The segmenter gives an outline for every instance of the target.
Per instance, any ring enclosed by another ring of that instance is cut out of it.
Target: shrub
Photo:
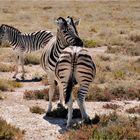
[[[44,99],[48,101],[49,99],[49,94],[48,96],[49,91],[48,87],[47,89],[39,90],[32,90],[34,91],[31,90],[27,91],[27,89],[24,93],[23,98],[29,100]],[[55,101],[59,99],[58,87],[55,91],[54,98],[53,96],[53,101]]]
[[[84,125],[84,124],[80,127],[76,127],[79,129],[72,129],[68,131],[62,136],[61,135],[60,140],[96,140],[96,139],[103,140],[110,140],[127,139],[133,139],[138,140],[140,136],[139,129],[139,125],[138,123],[140,120],[136,118],[135,119],[131,118],[132,119],[120,116],[118,116],[115,112],[108,115],[104,115],[98,117],[100,117],[100,120],[98,124],[94,125]]]
[[[39,106],[34,106],[30,108],[30,112],[38,114],[41,114],[45,113],[45,109],[40,108]]]
[[[3,140],[20,140],[18,139],[22,140],[23,137],[25,132],[20,130],[19,128],[16,128],[12,126],[9,124],[7,124],[7,122],[1,118],[0,119],[0,139]]]
[[[121,46],[112,46],[114,47],[109,46],[107,47],[107,51],[105,52],[109,53],[122,54],[133,56],[139,56],[140,54],[140,52],[139,45],[137,44],[133,45]]]
[[[45,89],[41,90],[32,90],[34,91],[31,90],[27,91],[27,89],[24,93],[23,98],[26,99],[31,100],[42,99],[46,99],[48,95],[49,89]]]
[[[103,105],[103,108],[116,110],[117,109],[120,107],[119,105],[110,103],[111,104],[107,104]]]
[[[90,48],[98,46],[97,45],[97,44],[95,40],[83,40],[85,47]]]
[[[134,114],[135,113],[140,114],[140,106],[137,106],[132,108],[126,109],[126,113],[127,112],[131,114],[133,113]]]
[[[102,55],[100,55],[100,59],[103,61],[110,61],[111,60],[110,56]]]
[[[121,70],[117,70],[113,71],[113,77],[116,79],[120,79],[118,80],[125,79],[125,72]]]
[[[90,86],[89,91],[89,92],[86,97],[86,101],[109,101],[113,99],[113,97],[108,90],[109,89],[103,89],[97,86]]]
[[[3,91],[14,91],[15,88],[19,88],[22,87],[22,84],[18,82],[15,81],[5,80],[0,79],[0,90]]]
[[[140,32],[132,32],[131,34],[130,32],[129,39],[129,40],[134,41],[132,42],[136,42],[135,43],[140,41]]]

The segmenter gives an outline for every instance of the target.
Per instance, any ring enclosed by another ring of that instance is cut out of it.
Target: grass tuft
[[[45,109],[43,109],[38,106],[32,106],[34,107],[30,107],[30,112],[38,114],[42,114],[45,113]]]
[[[10,65],[5,65],[7,64],[0,63],[0,72],[10,72],[14,71],[14,67]]]
[[[14,81],[6,80],[0,79],[0,90],[3,91],[14,91],[15,88],[21,88],[22,86],[22,84],[18,82]]]
[[[22,140],[25,132],[20,130],[19,128],[14,128],[16,127],[12,126],[6,122],[6,121],[1,118],[0,119],[0,139],[3,140]]]
[[[120,107],[119,105],[110,103],[111,104],[107,104],[103,105],[103,108],[116,110],[117,109]]]
[[[126,110],[126,112],[132,114],[137,113],[135,114],[140,114],[140,106],[135,106],[137,107],[130,108]]]
[[[25,60],[24,64],[25,62],[25,65],[31,64],[35,65],[39,65],[40,63],[40,56],[36,54],[26,54]]]

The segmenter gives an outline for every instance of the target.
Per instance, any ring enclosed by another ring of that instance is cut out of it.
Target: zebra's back
[[[81,84],[82,83],[88,83],[92,82],[95,76],[96,72],[96,68],[94,63],[89,53],[86,49],[76,46],[70,46],[63,50],[57,62],[56,68],[55,71],[56,76],[61,82],[62,83],[67,83],[70,77],[73,77],[73,79],[70,79],[74,82]]]
[[[39,31],[28,34],[19,34],[19,46],[21,47],[22,51],[26,52],[30,52],[39,50],[45,47],[46,45],[50,40],[53,36],[53,35],[50,31],[42,30],[44,31]]]

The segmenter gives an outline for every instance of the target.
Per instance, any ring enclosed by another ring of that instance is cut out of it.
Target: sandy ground
[[[40,66],[26,66],[27,72],[27,78],[26,82],[20,82],[23,84],[23,88],[17,89],[13,92],[6,92],[4,93],[5,99],[2,101],[0,101],[0,116],[4,119],[9,123],[15,126],[20,128],[21,130],[25,130],[25,135],[24,140],[55,140],[59,139],[59,136],[61,136],[65,127],[66,119],[47,118],[46,119],[45,114],[38,115],[40,114],[34,114],[30,112],[29,108],[35,105],[39,105],[42,108],[47,109],[48,102],[43,100],[27,100],[23,99],[23,94],[25,90],[34,90],[48,88],[48,87],[43,86],[41,82],[30,81],[31,77],[37,73],[38,72],[42,74],[44,73]],[[104,110],[103,105],[107,104],[108,102],[86,102],[86,106],[88,114],[92,117],[94,117],[95,113],[98,114],[107,114],[113,112],[113,110],[109,109],[105,109]],[[108,103],[114,103],[121,106],[115,111],[119,114],[128,116],[131,114],[126,113],[125,110],[131,107],[138,106],[140,105],[140,101],[115,101],[115,100]],[[13,73],[0,73],[0,78],[13,79],[11,78]],[[103,53],[107,49],[105,47],[98,49],[99,48],[94,49],[92,53]],[[56,108],[58,102],[54,102],[52,107]],[[78,103],[74,102],[74,108],[77,108],[77,104]],[[135,115],[139,117],[140,117],[140,115],[134,114],[131,116]],[[31,75],[30,71],[33,71],[32,75]]]

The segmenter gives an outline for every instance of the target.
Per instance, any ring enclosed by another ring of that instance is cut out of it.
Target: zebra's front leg
[[[50,84],[49,89],[49,101],[47,113],[51,112],[52,108],[52,100],[55,90],[56,87],[55,82],[51,82],[53,83],[48,83]]]
[[[69,102],[67,103],[68,107],[68,116],[66,128],[69,128],[71,124],[72,120],[73,108],[72,109],[73,103],[72,97],[71,95]]]
[[[15,67],[15,72],[13,76],[13,78],[17,78],[16,77],[18,73],[18,69],[19,61],[19,56],[17,54],[16,59],[15,64],[16,62]]]

